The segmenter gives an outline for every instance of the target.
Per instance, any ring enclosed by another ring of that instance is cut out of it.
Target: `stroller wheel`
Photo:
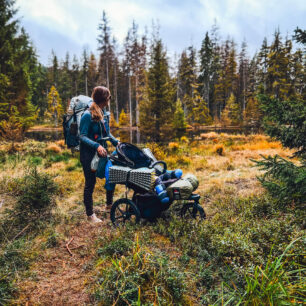
[[[131,202],[131,200],[124,198],[122,198],[118,200],[112,205],[110,216],[112,223],[116,226],[118,226],[127,222],[136,223],[140,222],[140,214],[139,210],[132,200]]]
[[[181,210],[181,217],[186,219],[190,218],[197,219],[201,220],[206,219],[206,214],[202,206],[198,203],[186,203],[188,204],[184,204]]]

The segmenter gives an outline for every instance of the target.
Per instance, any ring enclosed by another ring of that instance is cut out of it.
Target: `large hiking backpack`
[[[65,142],[68,148],[77,151],[79,150],[79,131],[81,118],[86,109],[88,109],[92,102],[92,98],[82,95],[72,98],[68,109],[68,113],[63,116],[63,129]]]

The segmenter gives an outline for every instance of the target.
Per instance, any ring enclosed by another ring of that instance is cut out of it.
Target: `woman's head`
[[[111,97],[109,89],[103,86],[98,86],[93,89],[92,96],[93,101],[97,104],[102,108],[108,105],[108,103]]]
[[[109,89],[103,86],[98,86],[93,89],[92,96],[93,102],[90,108],[91,114],[94,121],[98,121],[102,120],[103,116],[101,110],[108,105],[109,102],[111,97]]]

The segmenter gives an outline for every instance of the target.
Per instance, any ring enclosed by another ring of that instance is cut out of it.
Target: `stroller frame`
[[[110,212],[110,218],[115,227],[128,222],[137,223],[142,219],[146,219],[152,221],[161,216],[161,213],[169,208],[175,200],[182,200],[184,202],[180,210],[180,216],[183,218],[189,218],[201,220],[207,218],[203,208],[200,204],[200,195],[198,194],[192,193],[188,199],[180,199],[180,195],[179,191],[174,190],[174,197],[166,204],[162,204],[154,191],[149,192],[136,185],[135,185],[128,182],[119,184],[124,185],[126,189],[125,193],[125,197],[120,198],[113,203]],[[122,153],[110,156],[110,159],[114,165],[117,165],[135,168],[128,157],[125,159]],[[149,156],[150,160],[147,166],[149,168],[153,168],[159,165],[158,169],[156,169],[156,173],[165,173],[167,169],[167,164],[163,161],[157,161],[152,153],[153,158]],[[163,182],[166,188],[179,179],[171,179]],[[128,198],[129,190],[133,190],[132,198]],[[136,148],[141,151],[139,148],[130,144],[126,143],[126,145]],[[154,213],[148,216],[148,211]],[[164,167],[160,171],[160,165]],[[121,149],[117,147],[116,151]]]

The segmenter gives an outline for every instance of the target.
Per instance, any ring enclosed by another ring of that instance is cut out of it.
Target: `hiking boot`
[[[95,214],[95,213],[90,216],[88,216],[88,221],[92,223],[101,223],[102,221],[102,220],[98,218]]]

